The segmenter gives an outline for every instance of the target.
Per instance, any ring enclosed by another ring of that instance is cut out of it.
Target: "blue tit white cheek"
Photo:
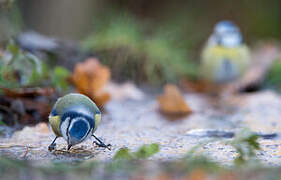
[[[220,40],[221,41],[221,45],[223,45],[225,47],[230,48],[234,48],[240,45],[241,45],[242,39],[241,35],[238,33],[229,33],[227,34],[222,36]]]
[[[72,118],[69,117],[65,118],[64,122],[63,120],[61,126],[60,125],[61,133],[62,135],[65,140],[68,141],[68,137],[67,132],[68,134],[68,129],[70,121],[70,119]]]

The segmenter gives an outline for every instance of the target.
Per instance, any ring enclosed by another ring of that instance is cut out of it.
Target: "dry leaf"
[[[225,173],[221,173],[217,179],[222,180],[233,180],[238,179],[235,173],[231,172],[223,172]]]
[[[186,115],[192,112],[191,110],[186,103],[183,96],[179,90],[175,85],[167,84],[164,88],[164,94],[160,95],[157,99],[159,103],[159,107],[161,112],[168,115]]]
[[[197,92],[204,93],[212,92],[214,88],[216,88],[214,84],[208,81],[202,80],[198,80],[194,81],[186,79],[184,79],[180,81],[180,85],[182,86],[185,91],[193,92]]]
[[[207,175],[208,176],[206,172],[200,169],[196,169],[194,170],[185,178],[183,179],[190,180],[203,180],[207,179]]]
[[[12,98],[4,96],[0,96],[0,111],[5,118],[3,120],[4,123],[9,126],[13,126],[17,124],[18,123],[22,125],[27,125],[36,124],[43,121],[48,121],[48,116],[51,109],[49,101],[49,99],[39,98]]]
[[[157,180],[170,180],[174,178],[170,177],[172,176],[166,173],[162,173],[160,174],[154,178],[152,179]]]
[[[98,60],[94,58],[90,58],[85,61],[86,62],[79,63],[75,66],[73,75],[72,76],[72,80],[74,84],[77,89],[77,91],[88,96],[95,101],[98,106],[102,106],[103,105],[109,100],[110,100],[110,94],[104,91],[104,89],[105,85],[109,82],[111,74],[109,68],[101,64],[100,64]]]

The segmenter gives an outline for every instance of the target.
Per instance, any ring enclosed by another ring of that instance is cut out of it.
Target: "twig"
[[[29,148],[30,147],[26,146],[26,149],[23,155],[24,160],[25,159],[28,152],[29,152]]]

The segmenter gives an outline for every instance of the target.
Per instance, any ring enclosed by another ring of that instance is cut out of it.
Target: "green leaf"
[[[0,114],[0,126],[5,126],[6,125],[3,121],[3,116],[4,115]]]
[[[53,84],[55,87],[57,89],[61,91],[65,91],[69,88],[69,84],[67,80],[67,78],[70,76],[70,72],[66,69],[62,67],[58,66],[56,66],[53,73]]]
[[[254,134],[250,135],[246,140],[245,138],[245,142],[247,142],[250,147],[251,145],[254,149],[259,150],[260,148],[258,141],[257,143],[258,137],[258,135]]]
[[[122,148],[115,154],[114,159],[132,160],[133,159],[145,159],[152,156],[153,155],[158,152],[159,152],[159,145],[154,143],[149,145],[144,145],[139,148],[136,152],[129,152],[131,151],[127,148]]]
[[[18,54],[19,52],[19,47],[16,45],[12,43],[10,43],[7,48],[14,56]]]
[[[144,159],[150,157],[158,152],[159,152],[159,145],[154,143],[154,144],[147,145],[143,145],[139,150],[133,153],[134,157],[138,159],[142,159],[140,158]]]
[[[127,148],[120,148],[116,154],[115,155],[113,159],[115,160],[120,159],[118,160],[123,159],[128,160],[133,158],[131,153],[129,149]]]

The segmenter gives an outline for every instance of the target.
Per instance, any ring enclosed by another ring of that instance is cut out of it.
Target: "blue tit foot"
[[[55,150],[56,146],[56,143],[55,142],[58,137],[56,137],[53,141],[48,147],[48,150],[51,151]]]
[[[93,141],[93,143],[97,145],[99,147],[108,148],[106,149],[111,150],[111,146],[113,146],[111,144],[107,144],[107,145],[103,143],[102,144],[96,141]]]
[[[107,149],[111,151],[111,147],[112,145],[111,144],[107,144],[107,145],[104,143],[98,138],[94,135],[91,135],[98,141],[93,141],[93,143],[97,145],[99,147],[107,148]]]
[[[48,146],[48,149],[51,153],[51,151],[55,150],[56,146],[56,143],[54,143]]]

